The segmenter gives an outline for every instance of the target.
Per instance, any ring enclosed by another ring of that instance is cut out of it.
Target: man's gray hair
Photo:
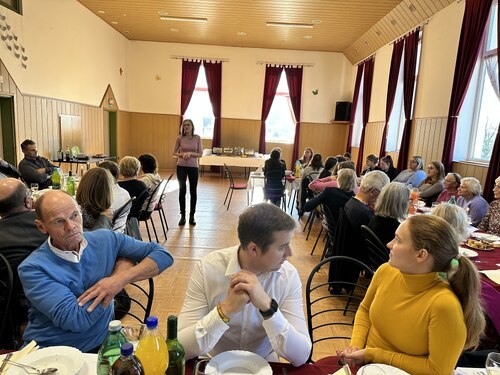
[[[477,179],[473,177],[465,177],[461,179],[461,184],[463,184],[467,186],[471,194],[476,195],[481,195],[483,191],[482,187],[478,179]]]
[[[386,173],[382,171],[375,170],[368,173],[364,176],[361,182],[360,189],[364,192],[368,192],[373,189],[377,190],[377,191],[381,192],[385,185],[389,184],[390,180]]]
[[[274,204],[266,203],[261,203],[248,208],[240,215],[237,230],[240,243],[244,250],[250,242],[253,242],[265,253],[270,245],[274,242],[274,233],[281,231],[293,231],[296,226],[295,220],[289,215]]]
[[[345,169],[340,169],[338,172],[337,178],[338,184],[340,189],[347,192],[353,191],[356,186],[356,173],[354,170],[347,168],[343,168]]]
[[[403,183],[393,182],[383,188],[375,204],[375,214],[378,216],[392,218],[398,220],[407,218],[409,199],[409,190]]]

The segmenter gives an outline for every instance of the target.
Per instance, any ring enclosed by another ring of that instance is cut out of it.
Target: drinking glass
[[[488,354],[486,361],[485,368],[488,375],[500,375],[500,353],[494,352]]]
[[[31,183],[30,186],[32,192],[34,195],[37,191],[38,193],[39,188],[39,184],[37,183]]]
[[[211,359],[202,359],[196,363],[194,373],[196,375],[217,375],[218,373],[218,369],[215,363],[212,363],[209,368],[207,366]]]
[[[142,323],[136,323],[138,324],[134,324],[126,326],[122,328],[122,332],[130,343],[132,343],[135,351],[137,348],[138,343],[146,329],[146,325]]]

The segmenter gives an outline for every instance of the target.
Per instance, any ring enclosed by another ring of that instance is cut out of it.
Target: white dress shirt
[[[249,302],[241,312],[232,315],[228,324],[224,323],[217,311],[216,305],[226,298],[231,277],[241,270],[238,260],[238,246],[212,252],[197,263],[191,277],[179,320],[179,340],[185,348],[187,359],[206,354],[212,357],[227,350],[246,350],[257,354],[271,361],[279,361],[278,356],[286,359],[296,366],[300,366],[308,359],[312,345],[308,333],[303,310],[301,281],[294,266],[286,260],[278,271],[261,273],[258,278],[266,293],[278,303],[279,309],[271,318],[264,320],[258,309]]]
[[[113,194],[111,207],[113,211],[113,212],[119,209],[120,208],[131,198],[129,192],[121,187],[116,183],[113,185],[112,192],[112,196]]]

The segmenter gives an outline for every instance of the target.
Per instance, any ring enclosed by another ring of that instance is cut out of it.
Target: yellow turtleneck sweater
[[[365,361],[392,365],[412,374],[451,374],[465,345],[466,329],[461,304],[447,283],[443,281],[434,273],[415,275],[405,274],[388,264],[384,264],[375,273],[365,297],[356,315],[351,345],[360,348],[366,348]]]

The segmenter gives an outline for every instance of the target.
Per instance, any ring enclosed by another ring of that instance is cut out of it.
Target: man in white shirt
[[[271,361],[279,361],[279,357],[285,358],[295,366],[300,366],[307,360],[312,346],[308,333],[303,310],[301,282],[297,270],[286,259],[292,255],[290,244],[295,226],[295,222],[290,216],[274,205],[267,203],[262,203],[246,209],[240,216],[238,226],[238,234],[240,245],[213,252],[206,256],[195,266],[179,318],[179,339],[186,351],[186,359],[207,354],[211,357],[228,350],[246,350],[257,354]]]
[[[117,210],[123,206],[130,198],[129,192],[118,185],[117,180],[119,176],[119,168],[117,163],[113,161],[105,161],[98,164],[99,167],[109,170],[113,177],[115,182],[113,186],[112,192],[113,196],[111,208],[113,212]]]

